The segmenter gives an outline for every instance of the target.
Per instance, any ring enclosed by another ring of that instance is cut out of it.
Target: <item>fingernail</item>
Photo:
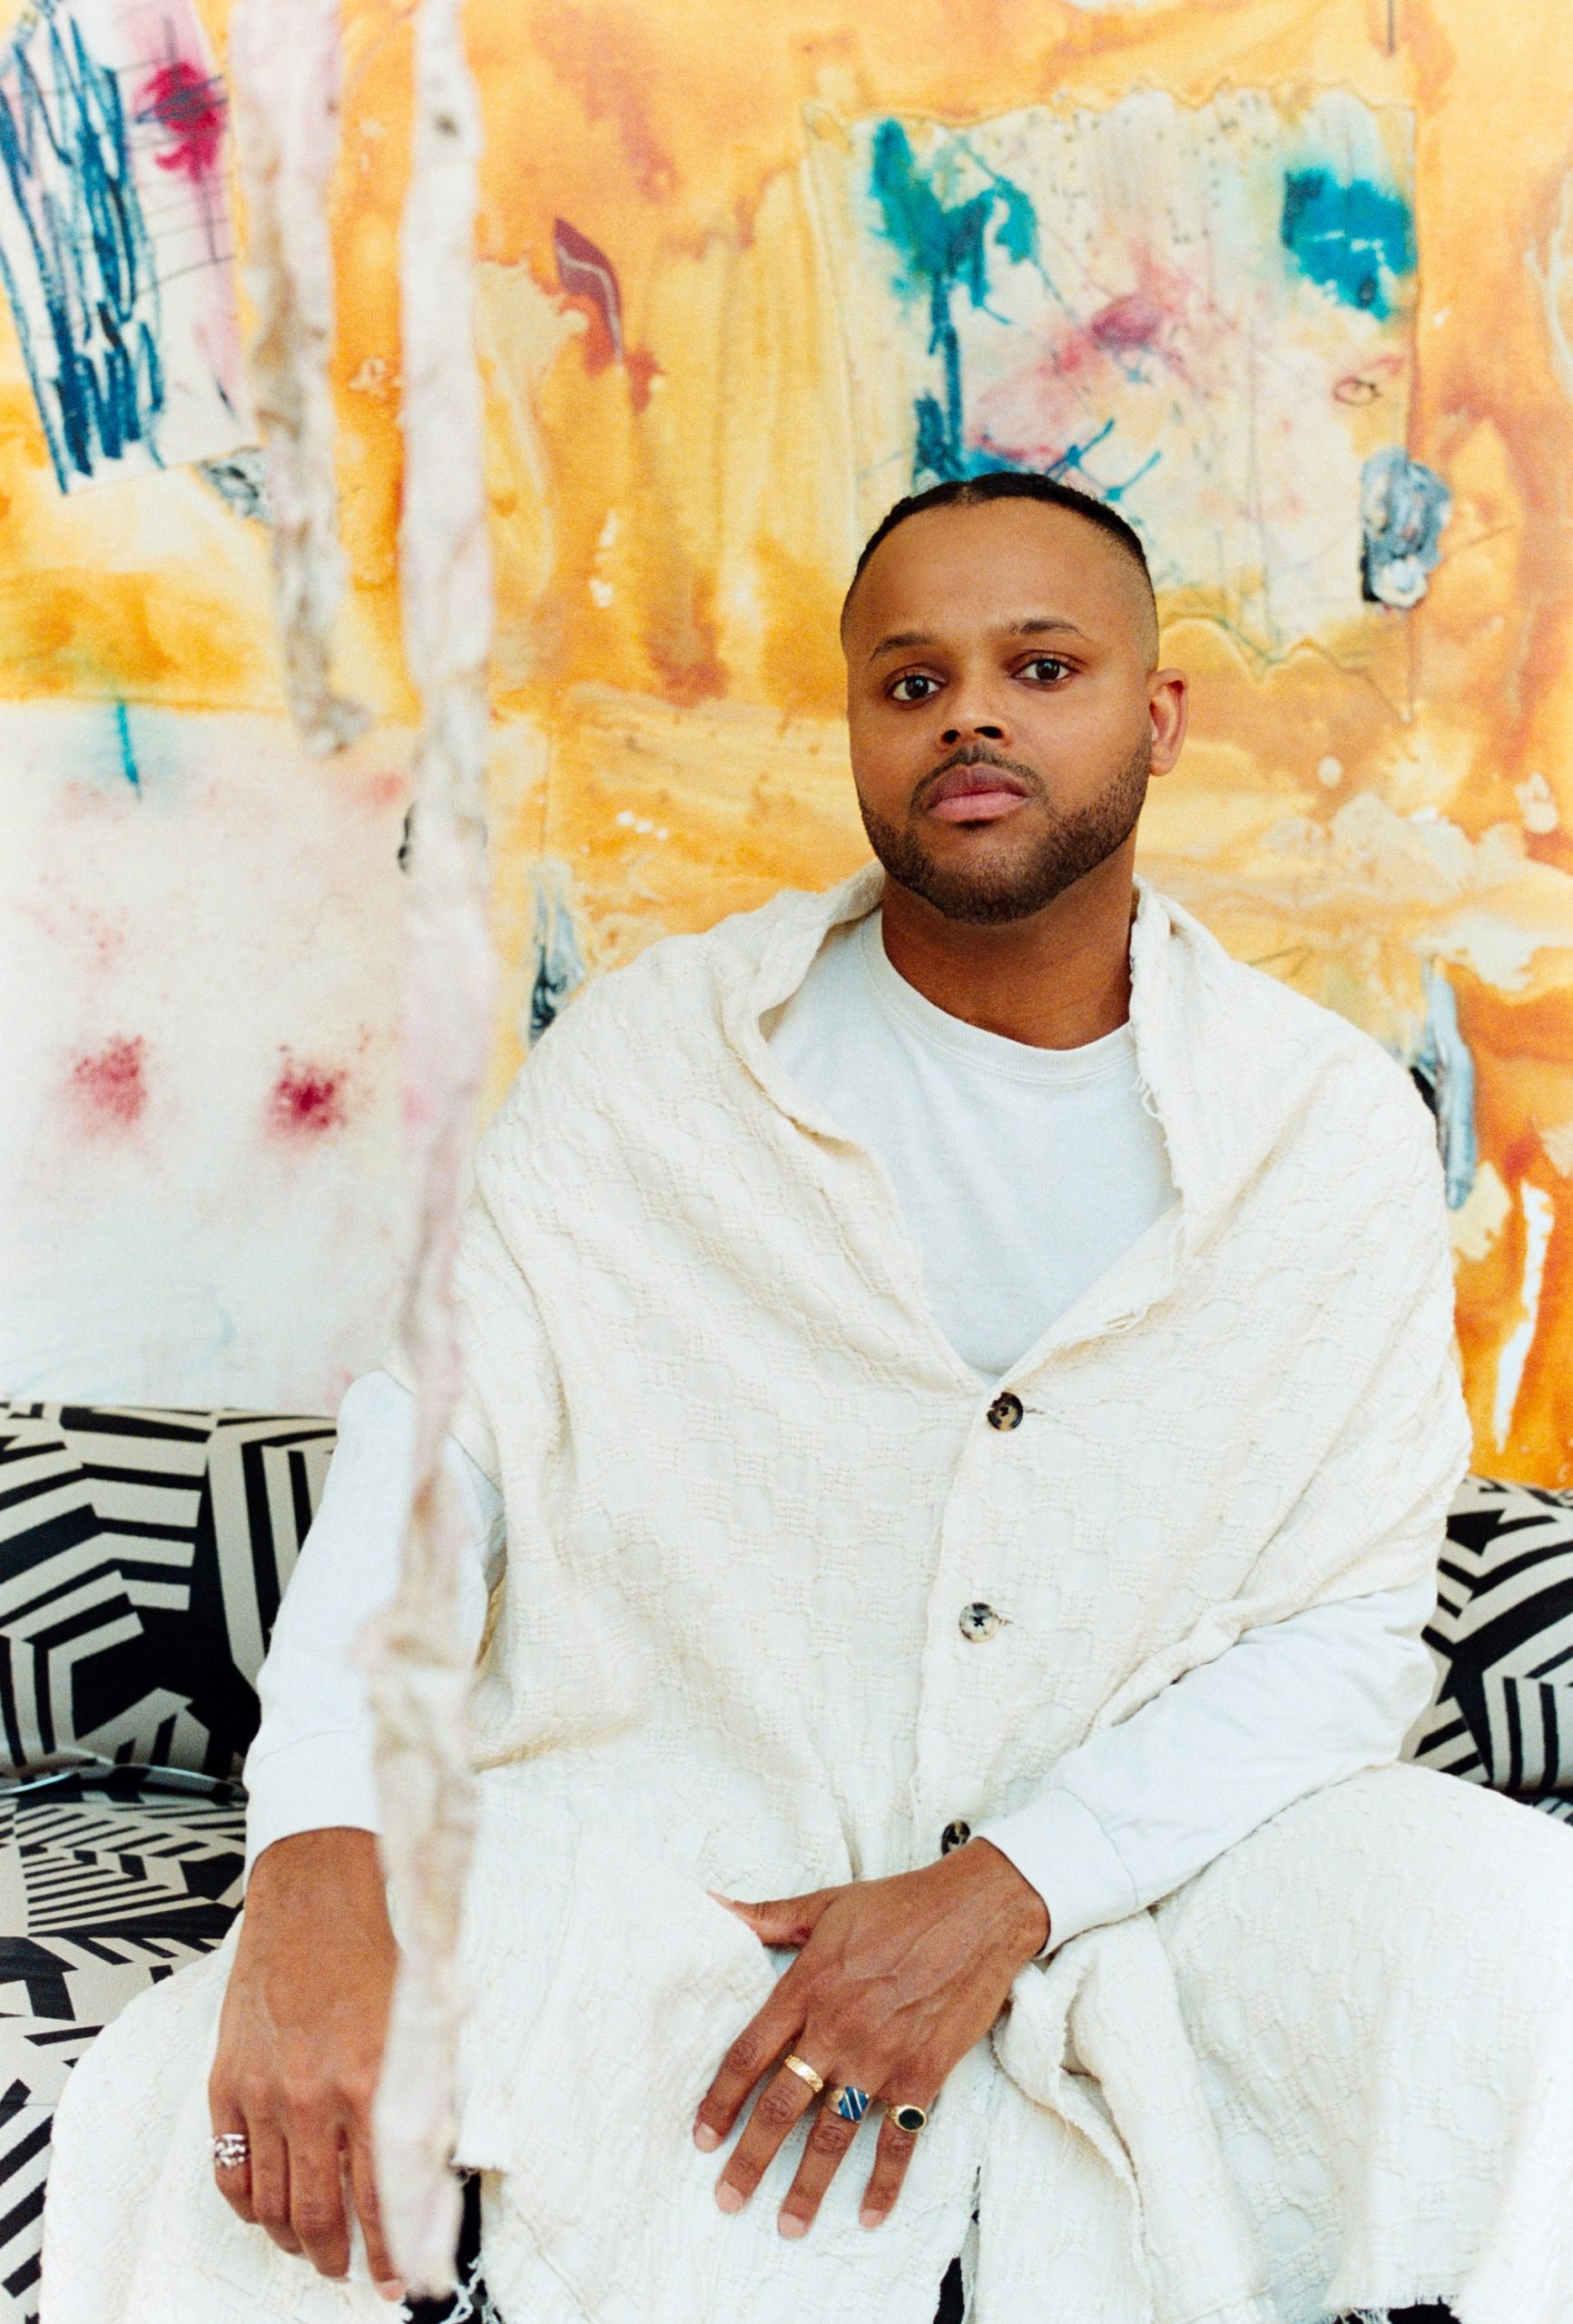
[[[795,2240],[802,2237],[808,2232],[808,2221],[800,2217],[782,2211],[778,2220],[779,2233],[785,2238]]]
[[[734,2214],[743,2208],[745,2198],[742,2192],[729,2182],[723,2181],[717,2185],[716,2201],[719,2208],[725,2213]]]
[[[375,2288],[379,2297],[390,2303],[403,2300],[406,2295],[406,2286],[398,2279],[385,2279],[376,2280]]]
[[[882,2222],[884,2214],[867,2207],[860,2211],[860,2223],[865,2230],[872,2230],[879,2227]]]
[[[722,2142],[719,2133],[707,2124],[700,2122],[695,2125],[693,2135],[695,2145],[703,2152],[711,2152],[718,2149]]]

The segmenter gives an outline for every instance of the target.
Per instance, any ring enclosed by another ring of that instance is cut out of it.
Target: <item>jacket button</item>
[[[998,1431],[1010,1432],[1018,1426],[1024,1415],[1024,1407],[1020,1399],[1011,1392],[1002,1392],[988,1408],[987,1418],[990,1425]]]
[[[981,1601],[976,1601],[964,1607],[959,1617],[959,1627],[963,1637],[971,1642],[981,1642],[993,1638],[1001,1627],[1003,1618],[990,1606]]]
[[[971,1837],[971,1827],[966,1821],[959,1819],[947,1824],[940,1837],[940,1849],[942,1854],[947,1854],[968,1843]]]

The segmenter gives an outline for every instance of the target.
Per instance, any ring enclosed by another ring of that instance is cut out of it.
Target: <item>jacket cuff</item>
[[[1020,1810],[975,1828],[974,1837],[986,1839],[1001,1851],[1038,1893],[1049,1915],[1049,1936],[1040,1959],[1086,1930],[1126,1917],[1139,1908],[1139,1897],[1123,1859],[1094,1814],[1069,1789],[1052,1786]]]
[[[277,1841],[310,1830],[345,1827],[378,1833],[380,1828],[372,1765],[362,1734],[349,1730],[300,1737],[270,1752],[254,1766],[249,1761],[245,1772],[248,1792],[245,1873],[247,1879],[262,1851]]]

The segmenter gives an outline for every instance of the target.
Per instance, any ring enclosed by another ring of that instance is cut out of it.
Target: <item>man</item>
[[[481,1147],[461,1270],[468,1368],[454,1439],[476,1530],[475,1634],[496,1592],[475,1702],[482,1808],[466,1938],[473,1996],[455,2160],[481,2179],[486,2296],[506,2324],[780,2324],[831,2304],[880,2324],[929,2324],[942,2280],[979,2324],[1290,2324],[1446,2298],[1468,2324],[1566,2324],[1573,2316],[1573,1857],[1565,1833],[1496,1798],[1390,1762],[1429,1690],[1422,1627],[1447,1505],[1466,1459],[1439,1174],[1427,1118],[1400,1069],[1343,1024],[1242,966],[1132,877],[1140,806],[1181,752],[1186,685],[1158,662],[1156,614],[1139,541],[1109,508],[1014,473],[937,488],[895,508],[864,554],[844,612],[852,768],[878,872],[664,945],[583,994],[532,1058]],[[128,2012],[77,2071],[60,2120],[45,2260],[48,2324],[221,2324],[362,2314],[401,2296],[377,2220],[366,2132],[396,1954],[377,1866],[363,1699],[349,1641],[390,1584],[409,1458],[407,1388],[374,1374],[348,1398],[328,1497],[279,1627],[251,1767],[253,1873],[239,1942]]]

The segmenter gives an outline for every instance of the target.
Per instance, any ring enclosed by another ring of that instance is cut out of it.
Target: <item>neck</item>
[[[985,926],[949,920],[915,893],[888,880],[883,897],[883,938],[887,956],[899,974],[934,1005],[968,1023],[1032,1047],[1057,1049],[1078,1048],[1116,1030],[1128,1019],[1130,993],[1129,941],[1133,908],[1134,839],[1038,912],[1018,921]]]

